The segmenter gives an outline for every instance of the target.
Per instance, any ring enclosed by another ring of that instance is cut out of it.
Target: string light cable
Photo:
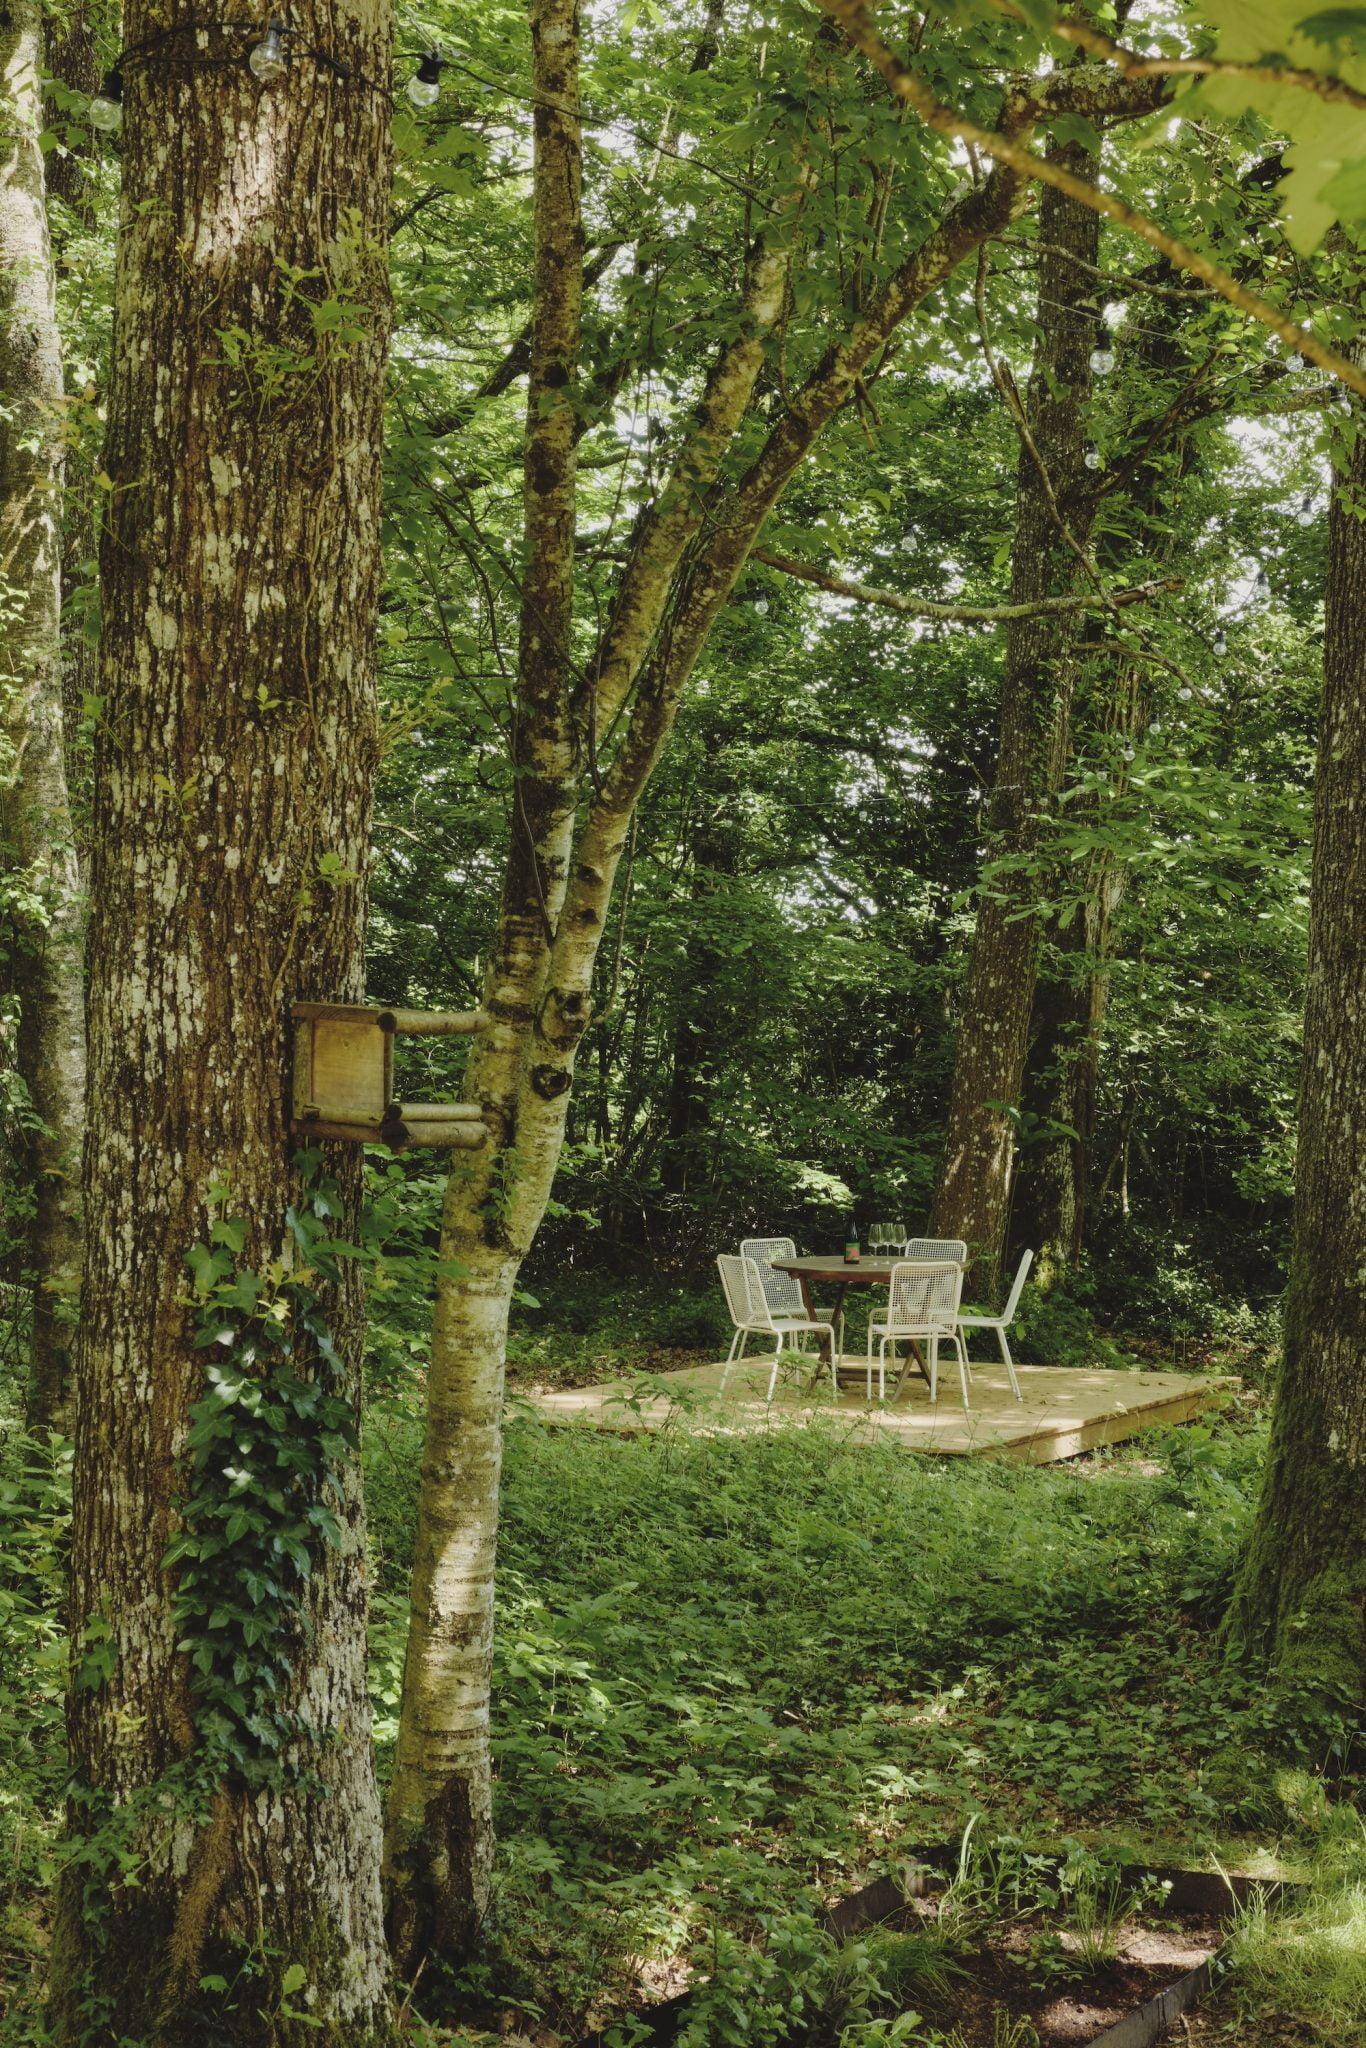
[[[150,63],[167,51],[174,52],[184,37],[255,37],[248,49],[219,53],[201,48],[187,54],[185,62],[204,68],[229,68],[243,62],[262,85],[274,84],[286,75],[295,59],[307,58],[336,79],[388,95],[391,86],[371,78],[329,50],[308,41],[284,18],[275,14],[262,30],[260,19],[188,19],[142,37],[119,52],[88,108],[91,125],[100,132],[114,134],[121,129],[126,72],[133,65]],[[452,61],[435,48],[419,52],[398,52],[398,61],[417,65],[405,84],[406,96],[416,108],[434,105],[441,91],[441,74]]]

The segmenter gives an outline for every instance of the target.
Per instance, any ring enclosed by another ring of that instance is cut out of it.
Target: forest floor
[[[1207,2047],[1340,2048],[1366,2040],[1366,1961],[1338,1968],[1366,1920],[1366,1844],[1335,1762],[1334,1733],[1240,1675],[1226,1660],[1217,1630],[1256,1487],[1264,1428],[1255,1392],[1218,1417],[1061,1467],[941,1466],[815,1429],[718,1442],[673,1427],[652,1438],[613,1438],[546,1428],[516,1409],[508,1433],[496,1681],[501,1863],[490,1943],[480,1965],[448,1988],[474,2039],[507,2031],[536,2043],[643,2040],[631,2013],[686,1990],[681,2048],[995,2042],[967,2025],[974,2002],[960,1987],[988,1923],[1028,1922],[1015,2048],[1033,2048],[1041,1980],[1086,2006],[1087,1985],[1068,1948],[1100,1897],[1130,1901],[1120,1869],[1146,1863],[1322,1877],[1328,1928],[1315,1945],[1288,1921],[1245,1914],[1238,1925],[1244,1959],[1221,1987]],[[416,1458],[414,1425],[393,1411],[372,1430],[370,1479],[380,1594],[375,1663],[381,1742],[393,1740]],[[927,1850],[959,1844],[971,1823],[969,1879],[980,1909],[916,1938],[831,1935],[827,1907]],[[619,1326],[543,1329],[516,1341],[513,1384],[566,1385],[615,1369],[642,1374],[716,1353],[709,1330],[690,1346]],[[1271,1968],[1282,1947],[1305,1967]]]
[[[495,1683],[500,1861],[489,1939],[477,1964],[444,1982],[429,1969],[407,2024],[422,2042],[640,2043],[643,2007],[685,1993],[678,2048],[1034,2047],[1039,1986],[1084,2009],[1111,1935],[1162,1922],[1161,1898],[1136,1896],[1124,1871],[1149,1862],[1310,1878],[1291,1913],[1244,1912],[1234,1933],[1234,1962],[1190,2038],[1205,2048],[1357,2048],[1366,2043],[1366,1844],[1333,1729],[1240,1675],[1225,1659],[1217,1629],[1256,1487],[1264,1425],[1253,1397],[1217,1418],[1058,1467],[939,1464],[866,1443],[853,1451],[820,1427],[751,1439],[705,1440],[680,1427],[630,1440],[545,1428],[513,1407],[508,1431]],[[60,1587],[66,1516],[63,1455],[23,1444],[13,1421],[0,1440],[0,1980],[0,2041],[13,2048],[44,2040],[37,1998],[62,1776]],[[366,1458],[374,1556],[373,1690],[382,1763],[395,1736],[420,1443],[420,1381],[389,1378],[368,1414]],[[955,1908],[917,1929],[835,1936],[828,1906],[931,1851],[960,1855]],[[614,1345],[626,1371],[710,1349],[711,1332],[678,1330],[560,1329],[560,1352],[594,1364]],[[1021,1973],[1019,2031],[962,2031],[987,2009],[965,1977],[1006,1930]],[[557,1337],[544,1327],[516,1341],[516,1374],[539,1380]]]

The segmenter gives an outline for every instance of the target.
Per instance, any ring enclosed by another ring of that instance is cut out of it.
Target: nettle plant
[[[190,1412],[179,1529],[164,1560],[177,1576],[174,1617],[195,1675],[196,1718],[205,1742],[252,1783],[278,1776],[298,1719],[285,1708],[292,1657],[305,1622],[306,1587],[320,1546],[339,1542],[340,1467],[357,1447],[357,1424],[323,1306],[323,1289],[340,1279],[343,1262],[366,1256],[367,1248],[333,1234],[344,1207],[335,1183],[323,1173],[320,1153],[304,1152],[296,1159],[303,1190],[285,1217],[291,1256],[274,1260],[262,1274],[240,1263],[248,1225],[228,1213],[229,1189],[209,1189],[210,1236],[188,1254],[196,1307],[196,1348],[207,1353],[204,1391]]]

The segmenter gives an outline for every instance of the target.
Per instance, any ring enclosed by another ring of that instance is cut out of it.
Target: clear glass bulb
[[[753,608],[756,613],[760,615],[766,615],[769,610],[769,600],[762,598],[755,601]]]
[[[1288,371],[1295,372],[1305,369],[1305,358],[1297,351],[1292,351],[1286,356],[1285,365]]]
[[[92,97],[88,111],[91,126],[99,132],[114,134],[121,129],[123,118],[123,80],[117,64],[106,73],[99,93]]]
[[[1227,654],[1228,643],[1225,635],[1221,632],[1215,638],[1213,642],[1213,651],[1218,657]]]
[[[1127,763],[1131,763],[1135,758],[1135,749],[1132,744],[1126,744],[1122,750],[1122,758]]]
[[[1193,696],[1193,690],[1188,686],[1183,686],[1178,689],[1177,694],[1178,699],[1183,702],[1190,702]]]
[[[248,58],[249,69],[263,85],[272,83],[283,77],[288,67],[283,38],[284,23],[272,20],[261,42],[252,49]]]
[[[1102,459],[1098,450],[1090,446],[1085,452],[1083,459],[1085,467],[1089,470],[1095,471],[1100,469]]]
[[[417,70],[407,83],[406,94],[412,104],[420,108],[430,107],[436,102],[440,94],[440,73],[444,62],[437,52],[429,51],[422,57]]]
[[[1315,514],[1312,495],[1307,493],[1295,515],[1298,524],[1306,528],[1314,524]]]
[[[1107,345],[1100,345],[1093,350],[1089,358],[1089,367],[1095,376],[1106,376],[1115,368],[1115,357],[1112,349]]]

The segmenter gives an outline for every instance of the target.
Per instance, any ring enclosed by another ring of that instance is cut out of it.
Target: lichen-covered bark
[[[17,0],[0,18],[0,715],[5,743],[0,768],[0,849],[12,952],[5,965],[8,988],[19,999],[18,1064],[37,1122],[14,1165],[33,1205],[27,1261],[34,1291],[28,1414],[34,1426],[71,1428],[73,1390],[71,1360],[80,1282],[80,1157],[84,1087],[82,905],[65,770],[60,649],[62,376],[39,136],[42,131],[40,14],[32,0]]]
[[[960,1011],[942,1165],[933,1212],[932,1231],[970,1244],[974,1291],[989,1295],[998,1283],[1009,1205],[1016,1112],[1022,1089],[1039,948],[1039,877],[1031,866],[1019,866],[993,877],[981,898]],[[1050,187],[1040,202],[1037,343],[1025,410],[1033,446],[1022,443],[1018,462],[1011,600],[1020,603],[1073,592],[1083,572],[1076,549],[1085,544],[1090,512],[1083,460],[1096,321],[1091,275],[1098,249],[1098,217]],[[1065,760],[1075,667],[1072,623],[1066,615],[1044,614],[1012,621],[1007,628],[996,761],[986,823],[986,859],[1029,862],[1039,844],[1040,818],[1059,789]],[[1052,148],[1080,176],[1094,174],[1094,159],[1075,143]]]
[[[386,0],[330,8],[301,0],[288,81],[263,88],[243,63],[252,31],[195,31],[127,67],[114,356],[106,466],[112,485],[102,556],[104,706],[95,765],[89,953],[89,1125],[85,1161],[87,1227],[70,1603],[77,1662],[67,1708],[75,1782],[70,1825],[94,1858],[63,1880],[55,1962],[54,2017],[61,2040],[368,2042],[387,2027],[388,1974],[380,1901],[380,1821],[366,1699],[363,1520],[358,1464],[338,1463],[340,1545],[318,1542],[282,1710],[298,1728],[279,1786],[249,1796],[231,1772],[189,1810],[155,1789],[202,1748],[190,1673],[177,1649],[164,1556],[172,1532],[188,1410],[205,1383],[186,1299],[185,1255],[205,1234],[205,1194],[217,1182],[249,1228],[243,1262],[259,1270],[282,1253],[292,1184],[287,1082],[289,1004],[295,997],[357,999],[363,988],[364,884],[377,739],[374,673],[382,391],[387,338],[388,96],[390,21]],[[343,1386],[358,1400],[360,1301],[350,1286],[328,1301]],[[109,1899],[93,1922],[82,1907],[118,1826],[144,1858],[133,1886],[112,1865]],[[133,0],[122,25],[129,46],[177,19],[160,0]],[[99,1682],[81,1682],[81,1641],[91,1622],[108,1633],[113,1669]],[[360,338],[340,344],[308,300],[344,302]],[[280,2016],[282,1973],[294,1962],[306,1973],[292,1999],[323,2031]],[[356,75],[345,80],[303,54],[308,43],[341,55]],[[358,1162],[338,1146],[334,1165],[350,1199],[358,1194]],[[217,1974],[236,1985],[230,2000],[197,1987]]]
[[[1317,761],[1308,967],[1290,1283],[1286,1299],[1284,1340],[1263,1489],[1232,1613],[1233,1630],[1283,1685],[1359,1709],[1366,1700],[1366,437],[1354,415],[1347,461],[1335,481],[1330,512],[1324,648],[1324,683]]]

